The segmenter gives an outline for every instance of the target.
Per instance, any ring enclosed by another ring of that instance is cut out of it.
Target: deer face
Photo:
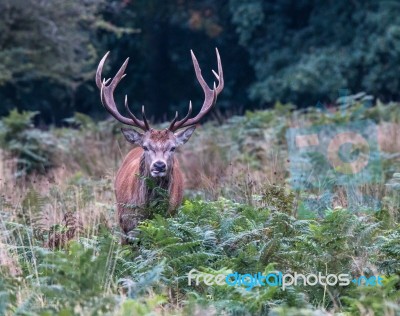
[[[144,159],[145,163],[145,167],[152,177],[164,177],[170,174],[172,164],[175,151],[177,147],[187,142],[194,131],[196,127],[192,126],[177,133],[173,133],[170,129],[158,130],[150,129],[144,133],[140,133],[135,130],[122,128],[121,130],[128,142],[141,146],[143,150]]]

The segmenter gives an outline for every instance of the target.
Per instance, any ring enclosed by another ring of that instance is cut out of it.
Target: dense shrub
[[[0,145],[10,157],[16,159],[16,164],[15,177],[25,176],[35,172],[40,173],[45,173],[50,168],[54,166],[54,162],[53,157],[57,147],[55,138],[52,134],[33,128],[33,119],[39,112],[19,112],[15,109],[0,121]]]

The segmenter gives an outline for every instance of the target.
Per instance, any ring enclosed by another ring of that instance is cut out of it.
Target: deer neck
[[[139,171],[140,177],[140,186],[139,190],[142,196],[142,200],[147,204],[150,200],[159,197],[159,188],[170,191],[172,181],[171,177],[173,170],[173,163],[168,170],[167,176],[161,177],[153,178],[148,167],[147,167],[145,162],[144,155],[142,155],[140,161]],[[153,183],[149,185],[149,181]]]

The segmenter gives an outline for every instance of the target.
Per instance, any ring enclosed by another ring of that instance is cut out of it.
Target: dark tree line
[[[196,53],[206,79],[212,80],[211,69],[216,67],[214,46],[219,48],[223,63],[226,81],[225,89],[219,100],[218,109],[227,115],[256,107],[268,107],[276,101],[293,102],[299,106],[314,105],[318,100],[329,102],[336,98],[338,89],[346,88],[353,92],[363,91],[385,100],[398,99],[400,89],[400,4],[396,1],[356,1],[277,0],[217,1],[171,0],[167,1],[151,0],[94,0],[74,1],[52,0],[2,0],[0,4],[0,115],[5,115],[12,108],[41,111],[40,119],[46,123],[59,123],[77,110],[102,119],[106,114],[99,101],[99,94],[94,82],[94,73],[98,62],[105,52],[111,51],[105,70],[107,76],[113,76],[126,57],[131,58],[126,77],[117,90],[116,99],[122,104],[123,94],[127,93],[133,108],[137,110],[144,103],[148,115],[157,121],[171,118],[176,109],[183,115],[191,99],[196,109],[201,106],[202,94],[195,77],[190,56],[190,48]]]

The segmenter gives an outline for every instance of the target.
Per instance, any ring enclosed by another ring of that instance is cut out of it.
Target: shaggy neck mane
[[[170,191],[172,180],[171,182],[171,177],[173,170],[173,163],[170,167],[166,176],[153,178],[151,175],[150,171],[146,166],[144,154],[141,156],[139,169],[140,177],[139,191],[140,193],[140,200],[147,204],[148,204],[149,200],[159,197],[155,188],[149,188],[146,182],[146,178],[150,178],[155,182],[155,187]]]

